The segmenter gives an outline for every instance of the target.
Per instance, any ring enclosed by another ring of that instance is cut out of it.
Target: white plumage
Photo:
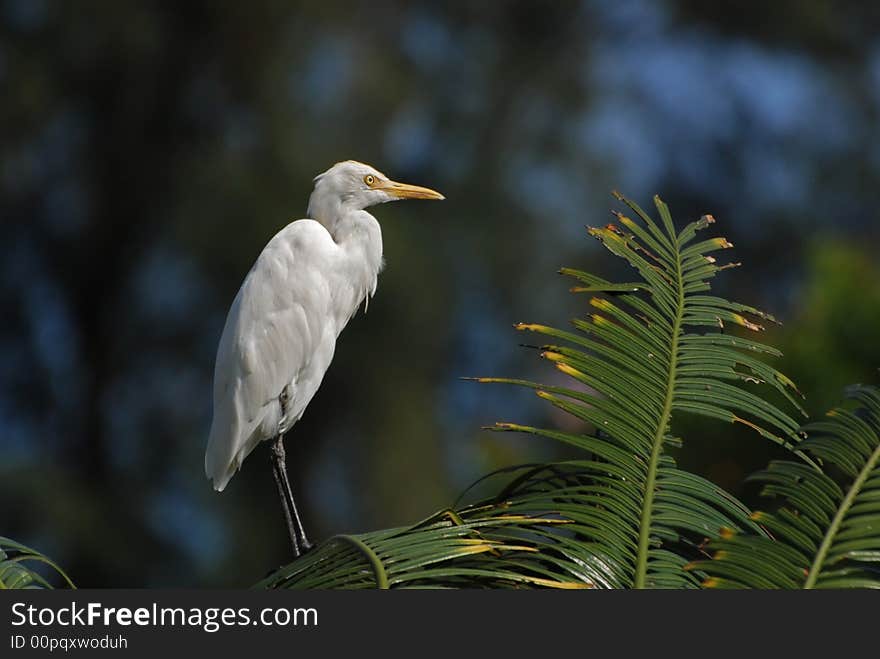
[[[247,275],[231,306],[218,348],[214,377],[214,413],[205,459],[205,471],[217,491],[222,491],[256,444],[287,432],[298,420],[316,392],[332,360],[337,338],[359,306],[375,293],[378,275],[383,265],[381,228],[374,217],[362,209],[372,205],[404,198],[443,199],[441,195],[431,189],[393,182],[375,169],[353,160],[337,164],[316,178],[308,209],[309,218],[291,222],[270,240]]]

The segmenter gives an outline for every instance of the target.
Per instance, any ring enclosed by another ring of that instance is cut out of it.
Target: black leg
[[[286,458],[283,440],[283,434],[279,434],[272,444],[271,451],[271,456],[274,476],[281,500],[284,516],[295,557],[298,557],[312,546],[307,540],[302,522],[296,507],[286,470]]]

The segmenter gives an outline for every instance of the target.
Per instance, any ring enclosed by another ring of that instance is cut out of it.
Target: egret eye
[[[368,175],[364,176],[364,181],[367,185],[372,187],[375,183],[375,179],[373,175]]]

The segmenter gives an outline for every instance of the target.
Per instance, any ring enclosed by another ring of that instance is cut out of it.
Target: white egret
[[[274,474],[295,556],[310,547],[298,514],[286,473],[284,436],[301,416],[318,389],[334,355],[336,339],[362,303],[366,304],[376,291],[378,275],[384,264],[380,223],[364,209],[372,205],[402,199],[444,199],[440,193],[427,188],[392,181],[371,166],[355,161],[340,162],[316,177],[307,212],[309,218],[288,224],[269,241],[246,277],[231,306],[219,344],[214,371],[213,418],[205,456],[205,471],[217,491],[222,491],[248,455],[262,440],[273,440],[271,455]]]

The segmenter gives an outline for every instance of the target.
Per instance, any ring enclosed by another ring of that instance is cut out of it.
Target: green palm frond
[[[55,563],[39,552],[8,538],[0,536],[0,589],[51,589],[52,585],[40,574],[29,566],[35,563],[47,565],[62,578],[68,587],[75,588],[74,584],[64,571]]]
[[[587,423],[593,430],[579,434],[507,423],[495,424],[495,430],[524,432],[561,441],[584,450],[584,459],[523,469],[495,498],[455,511],[445,511],[413,527],[333,538],[261,582],[260,587],[313,588],[346,587],[698,587],[705,576],[699,569],[683,569],[706,555],[704,546],[724,529],[764,533],[740,502],[709,481],[679,469],[667,450],[682,444],[669,430],[674,414],[691,413],[746,425],[774,442],[795,449],[800,440],[797,421],[766,399],[767,388],[775,389],[799,413],[798,393],[791,380],[757,357],[780,353],[757,341],[723,333],[728,324],[758,332],[771,315],[708,294],[712,277],[735,264],[719,265],[709,253],[732,246],[723,237],[694,242],[697,232],[715,221],[707,215],[676,233],[667,206],[655,197],[660,225],[633,203],[619,196],[633,210],[639,221],[617,214],[618,224],[590,230],[608,249],[634,266],[639,280],[615,283],[579,270],[562,270],[580,282],[572,291],[591,294],[589,316],[573,321],[574,332],[533,324],[519,324],[516,328],[549,337],[540,354],[575,382],[574,387],[548,386],[522,380],[479,378],[484,382],[504,382],[530,387],[542,398]]]
[[[712,587],[801,588],[842,588],[859,587],[880,588],[880,393],[873,387],[853,386],[847,394],[859,404],[856,409],[838,408],[829,412],[826,419],[803,427],[807,436],[800,448],[822,462],[824,470],[820,472],[793,461],[776,461],[751,478],[764,483],[763,494],[783,498],[784,506],[774,513],[755,512],[753,519],[769,530],[773,538],[731,533],[709,545],[716,551],[714,560],[697,562],[694,567],[710,575],[705,584]]]
[[[620,481],[596,479],[595,462],[570,461],[525,468],[494,498],[456,510],[443,511],[414,526],[332,538],[302,558],[270,575],[256,587],[308,589],[313,588],[620,588],[628,585],[623,576],[632,568],[626,549],[631,538],[619,535],[617,516],[635,522],[636,512],[628,500],[633,496]],[[680,472],[668,486],[706,495],[691,495],[704,514],[702,521],[687,522],[699,537],[714,536],[719,529],[742,525],[757,533],[759,527],[748,519],[749,511],[736,500],[698,476]],[[676,562],[676,572],[689,560],[704,555],[697,546],[678,546],[682,557],[658,556]],[[699,586],[699,575],[682,573],[693,588]]]
[[[507,503],[476,505],[457,511],[442,511],[416,525],[356,535],[336,536],[323,543],[301,558],[277,571],[258,584],[258,588],[326,589],[331,588],[515,588],[519,587],[590,588],[589,569],[553,550],[545,539],[550,533],[548,529],[572,523],[557,514],[545,516],[514,510]]]
[[[731,324],[758,333],[773,317],[752,307],[708,294],[711,279],[720,271],[737,264],[718,265],[710,253],[733,246],[724,237],[694,242],[698,232],[715,222],[708,214],[676,233],[667,205],[654,197],[661,223],[657,223],[634,203],[618,195],[637,217],[637,221],[617,212],[618,223],[590,229],[590,234],[636,270],[640,279],[620,283],[574,269],[561,270],[580,282],[571,291],[591,294],[589,316],[573,321],[574,333],[536,324],[518,324],[517,329],[541,334],[554,341],[541,347],[541,355],[578,384],[577,388],[498,378],[480,378],[484,382],[500,382],[530,387],[541,397],[593,427],[591,432],[576,434],[506,423],[495,424],[495,430],[525,432],[555,439],[585,450],[594,460],[583,464],[603,503],[579,509],[581,540],[590,543],[598,557],[613,559],[606,581],[634,587],[694,587],[698,582],[683,568],[694,548],[718,533],[722,510],[731,515],[736,529],[754,527],[731,497],[710,483],[678,469],[666,449],[682,443],[669,430],[674,414],[690,413],[746,425],[772,441],[794,450],[800,441],[797,421],[766,398],[766,388],[775,389],[797,412],[804,413],[797,400],[800,395],[790,379],[755,356],[759,354],[780,355],[775,348],[723,332]],[[607,515],[612,495],[621,509]]]

